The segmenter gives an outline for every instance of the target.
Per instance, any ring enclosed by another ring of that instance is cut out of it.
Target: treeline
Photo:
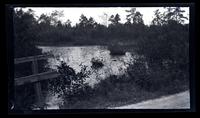
[[[145,25],[143,19],[143,15],[138,11],[134,8],[130,9],[131,10],[126,10],[127,14],[127,20],[124,24],[120,23],[121,18],[119,14],[111,15],[109,19],[110,24],[106,27],[107,26],[97,23],[92,17],[88,18],[82,14],[80,17],[79,22],[75,26],[71,26],[71,21],[69,20],[63,23],[59,20],[63,15],[63,13],[59,11],[54,11],[49,15],[44,14],[40,15],[37,19],[34,16],[34,12],[30,8],[26,13],[21,9],[15,11],[16,18],[23,20],[27,20],[23,23],[16,22],[16,27],[24,27],[23,30],[28,30],[26,34],[28,36],[32,36],[27,40],[32,40],[36,43],[42,45],[54,45],[58,44],[75,45],[100,45],[120,43],[125,43],[127,44],[134,43],[138,40],[148,35],[148,31],[154,30],[151,28],[157,25],[158,29],[164,26],[162,25],[167,25],[170,21],[174,21],[178,24],[182,24],[187,18],[183,16],[183,11],[178,7],[173,8],[169,7],[162,13],[158,10],[155,11],[155,15],[150,26]],[[27,26],[23,26],[23,24],[27,24],[30,29],[24,28]],[[34,35],[34,40],[30,38]]]

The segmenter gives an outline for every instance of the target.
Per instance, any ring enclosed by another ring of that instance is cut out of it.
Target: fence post
[[[34,85],[36,94],[37,104],[39,107],[42,107],[42,95],[41,86],[40,82],[36,82]],[[32,62],[32,68],[33,74],[37,74],[38,72],[38,65],[37,60],[35,57],[34,60]]]

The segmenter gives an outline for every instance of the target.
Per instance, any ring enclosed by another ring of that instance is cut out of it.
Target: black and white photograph
[[[186,109],[190,109],[191,105],[190,98],[189,41],[190,7],[171,6],[149,7],[138,6],[134,7],[106,7],[68,7],[54,7],[17,6],[13,8],[13,35],[14,79],[14,100],[11,109],[26,111],[29,110],[47,110],[90,109]]]

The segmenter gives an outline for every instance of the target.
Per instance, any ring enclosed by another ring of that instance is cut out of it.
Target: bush
[[[105,65],[101,62],[103,61],[99,59],[92,58],[91,63],[92,61],[92,66],[91,67],[95,69],[98,69],[103,67]]]
[[[94,92],[95,96],[99,96],[103,99],[105,99],[109,101],[118,101],[127,99],[128,95],[127,93],[131,87],[132,85],[127,78],[123,78],[126,77],[122,75],[122,76],[111,75],[111,76],[105,79],[100,81],[100,83],[96,84],[94,87]]]
[[[51,80],[50,85],[51,90],[54,92],[59,94],[59,97],[64,97],[65,101],[64,100],[64,104],[72,104],[76,102],[80,99],[82,99],[82,96],[84,96],[86,92],[86,90],[90,90],[91,91],[87,83],[85,83],[86,76],[87,78],[89,74],[87,70],[86,72],[86,66],[83,66],[80,72],[76,73],[74,69],[67,65],[65,62],[61,61],[61,64],[58,66],[57,67],[60,74],[60,76],[56,79]]]
[[[145,62],[143,59],[138,59],[140,60],[136,60],[136,62],[128,67],[127,72],[133,82],[139,87],[147,91],[151,91],[152,92],[165,90],[166,91],[178,91],[184,88],[184,86],[185,86],[189,85],[187,79],[188,81],[188,73],[183,73],[185,72],[175,67],[171,68],[166,68],[158,64],[154,63],[155,64],[149,64],[152,66],[150,66],[147,68],[146,69]]]
[[[108,50],[110,50],[110,55],[116,56],[115,55],[117,56],[118,55],[125,55],[126,51],[123,46],[119,46],[115,45],[114,46],[110,46],[109,45]]]
[[[146,85],[149,79],[149,76],[147,72],[147,67],[146,69],[145,64],[144,59],[143,61],[140,57],[140,59],[137,59],[133,65],[129,65],[129,67],[127,69],[127,73],[130,77],[132,80],[133,81],[138,85],[143,88],[144,87],[149,86],[147,85]]]

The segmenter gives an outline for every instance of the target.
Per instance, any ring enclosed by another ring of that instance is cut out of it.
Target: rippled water
[[[38,47],[41,48],[43,52],[50,52],[55,56],[59,56],[58,59],[64,61],[77,72],[81,71],[80,70],[83,65],[87,66],[87,70],[91,71],[92,72],[87,79],[87,82],[91,85],[92,85],[97,82],[96,78],[101,79],[103,79],[109,76],[110,75],[117,75],[124,74],[125,71],[129,64],[133,61],[134,57],[128,52],[125,53],[125,55],[117,56],[112,56],[111,57],[110,52],[106,47],[100,46],[82,46],[78,47]],[[95,69],[91,68],[92,64],[91,59],[92,61],[92,58],[99,60],[101,60],[103,64],[103,67],[98,69]],[[56,65],[59,65],[60,62],[55,58],[51,58],[47,60],[49,62],[48,66],[53,69],[56,69]]]
[[[83,65],[87,66],[87,70],[92,72],[86,80],[89,84],[90,85],[92,86],[100,80],[105,78],[111,75],[120,75],[125,73],[125,71],[130,63],[133,62],[134,58],[136,58],[137,57],[130,54],[132,53],[126,52],[125,55],[116,56],[112,56],[110,55],[110,51],[106,48],[108,47],[98,46],[88,46],[70,47],[50,47],[43,46],[38,47],[41,48],[43,52],[51,52],[53,55],[58,57],[59,59],[60,60],[64,61],[77,72],[81,71],[80,70]],[[60,61],[59,62],[56,58],[49,58],[48,60],[49,64],[46,66],[48,66],[53,69],[56,69],[56,65],[59,65]],[[93,58],[99,60],[103,63],[103,67],[96,69],[92,68],[92,63],[91,61]],[[51,102],[49,102],[56,98],[53,95],[52,97],[48,97],[52,99],[51,100],[49,98],[48,102],[50,104],[55,104]],[[51,107],[54,108],[58,108],[54,106]]]

